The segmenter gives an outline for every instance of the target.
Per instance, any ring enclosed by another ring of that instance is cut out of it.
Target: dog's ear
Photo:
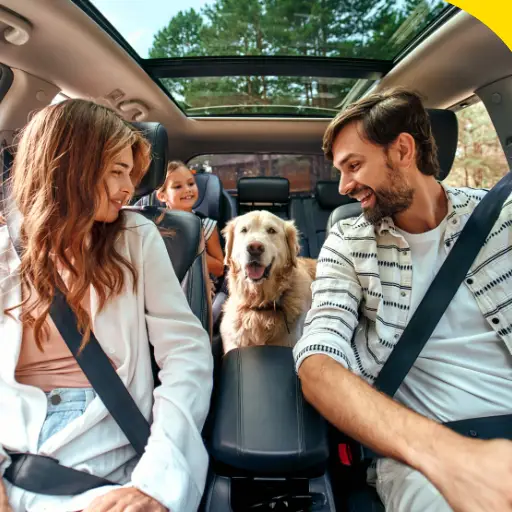
[[[231,257],[234,239],[234,231],[236,222],[236,218],[227,223],[221,234],[224,236],[226,242],[225,247],[225,257],[224,264],[229,267],[231,262]]]
[[[285,221],[285,232],[289,251],[290,255],[290,260],[293,267],[297,266],[297,257],[300,251],[300,248],[298,240],[298,232],[296,227],[293,221]]]

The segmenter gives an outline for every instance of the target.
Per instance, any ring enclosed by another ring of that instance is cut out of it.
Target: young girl
[[[120,485],[100,487],[72,497],[35,494],[14,486],[0,478],[0,511],[104,512],[122,510],[187,512],[197,510],[205,483],[208,459],[200,434],[208,411],[212,384],[212,355],[208,336],[189,308],[157,227],[137,213],[120,210],[129,200],[149,164],[150,145],[134,128],[108,108],[83,100],[70,100],[44,108],[32,118],[20,138],[13,169],[13,196],[20,218],[20,237],[23,254],[20,262],[5,224],[0,225],[0,419],[0,477],[11,462],[8,451],[45,455],[56,459],[63,465],[105,478]],[[143,456],[139,458],[77,364],[48,313],[57,284],[61,287],[82,328],[84,344],[92,331],[144,416],[152,419],[151,433]],[[154,391],[149,344],[153,345],[161,383]]]
[[[192,212],[192,208],[198,198],[198,188],[192,173],[182,161],[173,161],[168,164],[166,179],[163,185],[157,192],[157,199],[166,204],[168,208]],[[213,219],[207,218],[202,218],[203,229],[206,245],[206,253],[208,269],[209,273],[216,278],[222,276],[224,272],[224,257],[220,242],[220,238],[216,223]]]

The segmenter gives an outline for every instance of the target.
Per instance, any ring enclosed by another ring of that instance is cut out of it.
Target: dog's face
[[[253,211],[232,220],[226,227],[223,232],[226,239],[226,265],[243,273],[244,277],[253,284],[261,283],[270,277],[274,271],[282,269],[288,266],[296,266],[298,250],[298,235],[293,221],[285,221],[268,211]]]

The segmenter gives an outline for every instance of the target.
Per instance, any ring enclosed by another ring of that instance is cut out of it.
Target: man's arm
[[[342,232],[338,229],[330,234],[319,257],[317,274],[321,279],[313,284],[313,305],[306,322],[307,326],[303,336],[294,350],[303,391],[306,398],[324,417],[340,430],[382,455],[401,461],[423,473],[441,492],[455,511],[482,512],[491,510],[512,511],[512,444],[508,441],[480,441],[466,438],[410,410],[376,390],[350,370],[358,371],[350,341],[357,323],[351,311],[358,310],[362,292]]]
[[[347,368],[356,372],[359,370],[357,359],[351,344],[352,337],[359,323],[358,309],[363,295],[361,285],[358,280],[348,245],[345,241],[342,228],[338,224],[333,227],[322,248],[317,261],[316,278],[312,285],[312,306],[305,319],[303,335],[294,348],[294,358],[298,369],[304,359],[314,354],[327,354]]]
[[[512,508],[512,442],[503,440],[483,441],[466,438],[406,408],[375,389],[328,356],[314,355],[305,360],[299,370],[303,392],[307,400],[329,421],[340,430],[377,452],[405,463],[421,472],[438,488],[455,512],[487,512],[491,510],[510,512]]]
[[[340,430],[376,452],[403,462],[423,472],[427,471],[430,466],[436,463],[429,459],[437,459],[441,451],[458,443],[461,437],[444,427],[410,410],[376,390],[361,378],[355,375],[328,356],[322,355],[315,355],[306,359],[299,369],[299,376],[301,380],[304,396],[324,417]]]

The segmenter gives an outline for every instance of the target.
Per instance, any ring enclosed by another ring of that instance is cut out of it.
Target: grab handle
[[[117,106],[118,109],[125,113],[132,111],[136,112],[132,115],[130,120],[138,122],[143,121],[148,117],[149,112],[149,108],[139,100],[130,100],[119,103]]]
[[[8,43],[18,46],[21,46],[25,44],[29,41],[32,29],[31,25],[28,21],[5,9],[0,6],[0,21],[10,26],[3,31],[3,36]]]

